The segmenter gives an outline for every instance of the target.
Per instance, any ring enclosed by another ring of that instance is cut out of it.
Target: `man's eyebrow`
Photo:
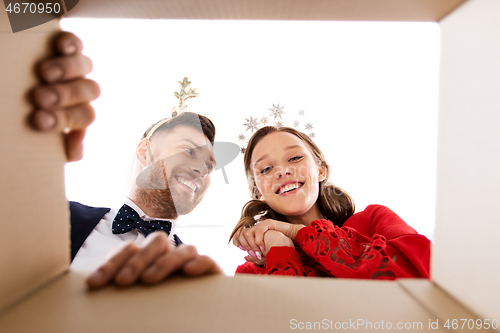
[[[208,149],[208,145],[199,146],[191,140],[186,138],[184,138],[179,141],[179,142],[186,141],[190,143],[195,147],[202,147],[207,146],[207,150]],[[211,154],[210,152],[210,160],[214,165],[215,168],[216,162],[215,157],[214,159],[212,152]]]
[[[289,150],[295,148],[301,148],[301,146],[299,145],[293,145],[285,147],[285,150]],[[264,155],[257,160],[254,164],[255,165],[257,164],[262,160],[268,157],[268,155],[266,154]]]
[[[191,140],[186,138],[184,138],[178,141],[179,143],[183,141],[186,141],[190,143],[195,147],[198,147],[198,145]]]

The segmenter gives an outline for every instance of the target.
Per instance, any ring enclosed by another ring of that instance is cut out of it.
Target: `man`
[[[146,228],[152,218],[158,223],[174,224],[177,216],[189,213],[200,202],[210,183],[210,172],[214,163],[211,150],[215,127],[210,135],[210,120],[193,114],[183,117],[179,116],[148,130],[136,149],[131,184],[126,204],[134,209],[133,218],[139,218],[140,231],[133,229],[121,234],[115,225],[119,223],[118,213],[126,212],[88,207],[75,203],[71,203],[72,225],[72,257],[76,254],[73,266],[84,267],[85,258],[96,252],[104,253],[116,243],[120,243],[119,247],[114,249],[114,254],[89,277],[87,282],[90,287],[95,288],[113,282],[121,286],[128,286],[140,280],[145,283],[157,283],[177,270],[189,275],[199,275],[207,273],[221,273],[220,268],[208,257],[199,255],[194,247],[182,244],[178,238],[164,232],[152,232]],[[40,108],[32,114],[34,128],[45,131],[65,131],[66,152],[69,161],[79,160],[82,156],[82,141],[86,128],[96,116],[89,102],[100,95],[99,86],[94,81],[83,78],[92,70],[91,60],[81,54],[82,44],[73,34],[63,33],[56,40],[56,49],[60,56],[43,61],[40,66],[40,76],[46,83],[34,90],[33,101]],[[106,238],[102,247],[101,237]],[[172,238],[179,246],[172,245]]]

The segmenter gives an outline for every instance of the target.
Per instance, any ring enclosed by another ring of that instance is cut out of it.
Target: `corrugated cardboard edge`
[[[241,274],[234,277],[217,275],[193,278],[175,277],[155,286],[136,285],[126,289],[109,286],[100,290],[88,292],[84,282],[87,273],[69,272],[0,317],[0,331],[19,332],[83,333],[88,332],[197,332],[284,332],[293,331],[294,324],[321,323],[329,322],[330,330],[342,331],[335,327],[336,323],[351,327],[355,322],[359,331],[377,331],[377,325],[390,322],[393,327],[399,323],[422,323],[420,328],[403,329],[406,332],[425,332],[429,323],[437,318],[405,291],[398,282],[348,279],[284,277]],[[450,332],[440,327],[436,332]],[[24,320],[29,313],[30,321]]]
[[[26,31],[12,34],[6,11],[1,11],[0,16],[0,84],[2,88],[0,92],[0,147],[0,211],[2,211],[0,241],[0,311],[48,282],[68,269],[70,245],[69,236],[69,219],[68,206],[64,193],[64,171],[65,157],[60,134],[43,134],[35,132],[28,126],[27,119],[33,108],[28,101],[27,93],[37,82],[34,70],[35,61],[50,53],[48,37],[59,30],[58,19]]]
[[[450,331],[462,332],[463,331],[471,331],[467,326],[467,322],[465,325],[466,329],[462,329],[464,322],[459,319],[470,320],[481,320],[483,319],[459,302],[443,290],[437,285],[428,280],[412,279],[401,279],[397,281],[405,291],[409,294],[424,308],[434,315],[439,321],[439,326],[443,327],[447,322],[452,325],[453,320],[457,320],[459,329],[456,330],[450,329]],[[490,331],[496,331],[491,328]],[[496,330],[498,333],[500,330]]]
[[[319,0],[310,0],[306,1],[298,0],[255,0],[251,1],[243,0],[220,0],[216,1],[194,0],[172,0],[168,1],[156,0],[147,0],[138,2],[113,0],[102,1],[98,0],[82,0],[67,16],[72,17],[112,18],[177,19],[262,20],[326,20],[349,21],[427,21],[436,22],[466,0]]]
[[[440,22],[441,38],[439,99],[436,212],[435,242],[432,249],[432,277],[434,282],[460,302],[468,306],[484,319],[500,320],[500,285],[497,280],[500,273],[500,263],[498,259],[498,244],[500,237],[500,222],[497,211],[500,194],[500,156],[499,152],[500,132],[500,61],[500,19],[500,1],[490,0],[470,0]]]

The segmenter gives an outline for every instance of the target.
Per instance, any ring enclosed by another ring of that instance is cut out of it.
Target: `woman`
[[[406,277],[420,277],[429,278],[430,242],[425,236],[420,235],[393,212],[384,206],[372,205],[354,215],[354,203],[347,193],[327,182],[330,170],[321,151],[308,136],[292,128],[285,127],[279,128],[268,126],[257,131],[250,140],[244,156],[245,169],[252,198],[243,208],[241,218],[231,235],[234,245],[248,252],[247,262],[237,268],[236,273],[311,276],[328,276],[342,278],[388,279]]]

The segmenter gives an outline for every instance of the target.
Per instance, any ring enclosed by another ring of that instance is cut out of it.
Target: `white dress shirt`
[[[99,222],[82,245],[71,264],[70,268],[73,270],[79,270],[92,271],[98,268],[106,260],[108,255],[112,249],[126,241],[132,241],[140,246],[145,241],[145,237],[137,228],[123,234],[112,234],[112,223],[121,206],[117,209],[111,209]],[[140,218],[146,221],[151,220],[162,220],[172,222],[172,228],[168,238],[173,242],[174,231],[177,220],[173,219],[152,218],[148,216],[130,199],[127,197],[124,203],[134,209],[138,214]]]

